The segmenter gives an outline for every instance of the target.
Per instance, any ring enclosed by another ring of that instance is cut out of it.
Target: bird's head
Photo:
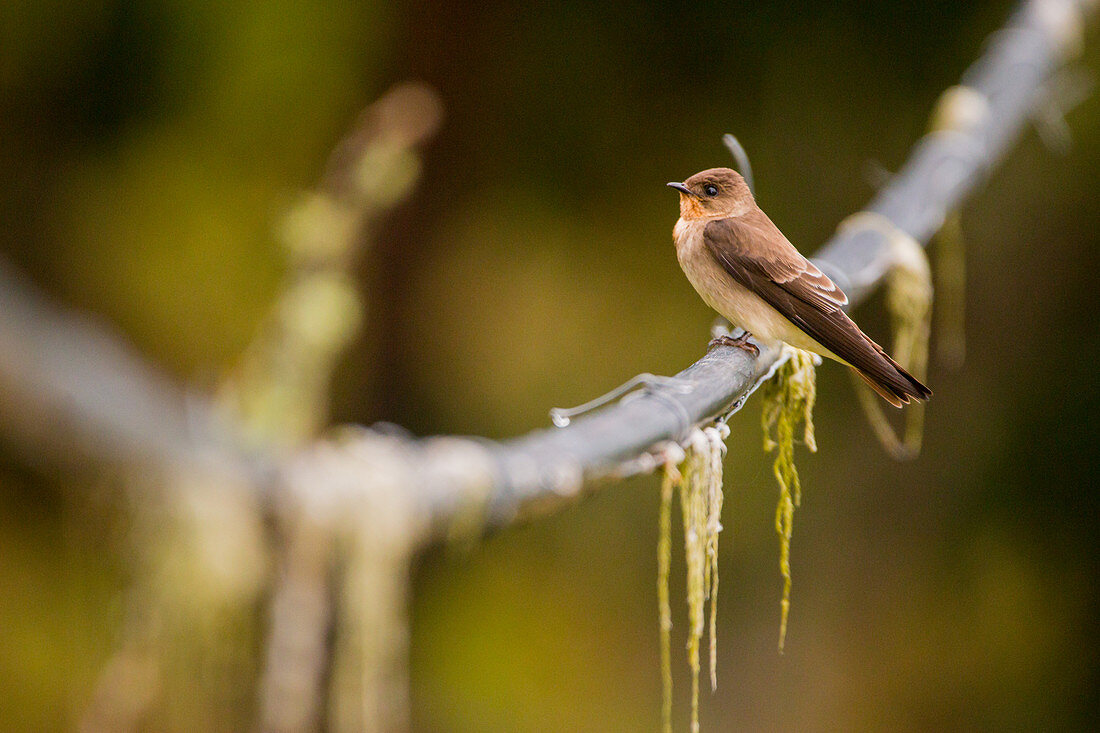
[[[751,209],[754,204],[752,193],[741,175],[729,168],[713,168],[699,172],[682,182],[669,182],[668,186],[677,189],[680,193],[680,216],[685,219],[714,219],[740,215]]]

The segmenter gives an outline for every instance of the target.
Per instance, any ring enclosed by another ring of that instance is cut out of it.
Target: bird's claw
[[[750,353],[755,357],[759,357],[759,347],[747,340],[751,333],[744,331],[739,336],[735,337],[727,335],[721,335],[711,340],[708,346],[708,351],[719,346],[730,346],[739,348]]]

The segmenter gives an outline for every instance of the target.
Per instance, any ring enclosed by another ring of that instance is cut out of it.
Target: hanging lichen
[[[790,563],[790,545],[793,527],[793,514],[801,499],[801,485],[794,459],[795,434],[799,423],[803,425],[802,440],[808,449],[816,453],[812,416],[816,393],[815,366],[818,358],[808,352],[786,347],[790,351],[787,359],[779,366],[773,378],[763,385],[763,417],[764,447],[766,451],[777,450],[773,470],[780,488],[780,495],[776,511],[775,524],[781,542],[780,567],[784,583],[781,611],[779,647],[781,653],[784,647],[790,603],[791,578]]]
[[[718,535],[722,528],[720,517],[723,502],[722,481],[722,463],[728,426],[722,425],[694,430],[687,440],[687,450],[681,453],[678,448],[667,451],[662,484],[658,548],[658,587],[663,695],[662,702],[663,730],[671,732],[672,683],[670,641],[671,635],[671,613],[669,587],[671,559],[671,510],[674,490],[679,489],[681,510],[683,519],[686,566],[686,589],[689,623],[687,649],[692,678],[691,731],[699,731],[698,710],[701,643],[706,628],[706,601],[710,601],[709,638],[709,667],[712,690],[716,688],[717,649],[715,620],[718,583]]]
[[[948,215],[935,239],[936,277],[936,292],[938,296],[935,309],[937,332],[937,356],[942,363],[953,369],[960,368],[965,359],[966,346],[965,329],[965,292],[966,270],[965,241],[963,234],[960,214],[956,211]]]
[[[929,339],[931,325],[933,290],[929,264],[924,251],[915,240],[896,230],[891,240],[893,263],[886,282],[886,304],[894,333],[893,356],[919,380],[924,380],[927,372]],[[905,412],[905,425],[903,437],[898,436],[882,408],[880,401],[861,380],[853,378],[862,407],[876,435],[884,447],[897,459],[910,459],[919,455],[923,433],[924,403],[909,404]]]
[[[664,733],[671,733],[672,687],[671,656],[671,630],[672,626],[669,581],[671,561],[671,516],[672,502],[675,486],[681,483],[682,478],[676,465],[683,460],[683,453],[678,446],[674,446],[679,451],[678,456],[665,462],[661,486],[661,499],[659,515],[658,560],[658,587],[660,642],[660,658],[662,682],[662,719]]]
[[[709,622],[709,668],[712,693],[717,689],[716,671],[717,667],[717,630],[716,626],[717,600],[719,578],[718,569],[718,535],[722,531],[721,514],[724,499],[723,488],[723,457],[726,450],[724,440],[729,434],[729,428],[724,422],[719,425],[703,431],[709,442],[707,454],[710,461],[709,477],[706,482],[708,511],[706,534],[706,563],[707,575],[704,584],[709,590],[710,607]]]
[[[965,245],[958,211],[948,213],[936,238],[936,289],[939,293],[937,309],[938,357],[953,369],[961,366],[965,356],[964,316],[965,312]],[[958,85],[949,88],[942,93],[929,120],[929,134],[958,133],[970,134],[987,120],[990,110],[989,99],[973,87]],[[1053,120],[1056,133],[1050,140],[1055,140],[1053,147],[1058,148],[1065,139],[1065,123],[1061,116],[1062,103],[1037,104],[1035,121],[1041,136],[1045,126],[1043,120]],[[1054,100],[1061,96],[1063,90],[1071,93],[1065,101],[1075,100],[1074,92],[1065,88],[1058,92],[1053,85],[1050,89]],[[1054,110],[1054,116],[1043,114],[1043,110]]]

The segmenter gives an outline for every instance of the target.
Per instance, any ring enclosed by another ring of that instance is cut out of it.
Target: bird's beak
[[[697,195],[681,182],[670,182],[666,184],[666,185],[679,191],[683,194],[695,197],[697,197]]]

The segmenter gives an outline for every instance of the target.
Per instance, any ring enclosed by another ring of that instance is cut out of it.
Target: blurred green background
[[[230,4],[200,0],[7,0],[0,9],[0,250],[57,299],[116,323],[152,361],[198,387],[208,387],[235,362],[278,289],[284,257],[272,232],[296,194],[319,178],[328,152],[361,108],[398,80],[419,79],[438,89],[448,116],[427,154],[420,188],[376,231],[359,271],[369,311],[364,335],[340,365],[333,407],[340,422],[396,421],[419,434],[458,432],[501,438],[546,425],[548,407],[578,404],[640,372],[674,373],[703,353],[711,316],[679,271],[670,242],[677,201],[662,184],[728,161],[719,135],[734,131],[751,153],[761,204],[793,242],[809,253],[870,196],[868,160],[896,169],[923,130],[937,94],[954,82],[1013,7],[1011,2],[752,2],[366,3],[349,0],[271,0]],[[805,500],[795,519],[792,612],[785,656],[777,655],[780,583],[773,517],[776,488],[760,444],[757,403],[732,420],[726,484],[717,693],[702,696],[703,730],[945,730],[1088,729],[1099,720],[1097,497],[1100,221],[1100,94],[1069,114],[1075,146],[1060,158],[1029,133],[966,207],[968,360],[958,372],[933,365],[924,455],[914,463],[894,464],[876,444],[839,366],[819,370],[818,455],[800,454]],[[494,535],[467,554],[433,550],[418,559],[411,605],[413,728],[424,731],[654,731],[660,710],[655,579],[657,481],[649,476],[609,487],[564,513]],[[79,483],[29,466],[0,439],[0,726],[14,731],[71,727],[117,634],[126,575],[118,495],[96,474]],[[688,724],[684,604],[673,604],[677,729]],[[880,341],[888,337],[878,298],[855,314]],[[1098,44],[1086,42],[1085,67],[1100,68]],[[682,599],[682,559],[675,559],[673,597]]]

